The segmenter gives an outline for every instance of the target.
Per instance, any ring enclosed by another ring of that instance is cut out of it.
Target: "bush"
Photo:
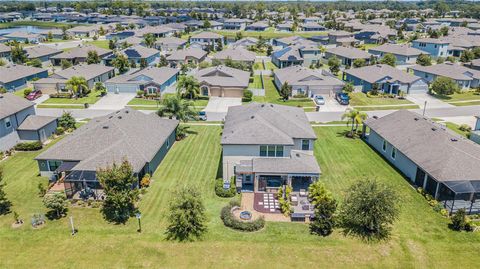
[[[230,189],[227,189],[227,190],[223,188],[223,179],[217,179],[215,183],[215,192],[217,196],[225,198],[229,198],[234,197],[236,193],[236,190],[234,178],[233,176],[232,179],[230,182]]]
[[[469,132],[473,129],[468,125],[466,124],[462,124],[459,126],[459,130],[460,130],[464,132]]]
[[[234,217],[231,211],[233,207],[240,206],[240,203],[237,201],[230,201],[230,203],[221,210],[221,214],[220,216],[225,226],[238,230],[251,232],[253,231],[257,231],[261,229],[265,226],[265,221],[263,216],[255,220],[251,221],[241,221]]]
[[[56,135],[60,135],[64,134],[65,130],[63,127],[60,126],[56,128],[55,133]]]
[[[144,91],[140,90],[139,90],[136,92],[138,98],[139,97],[143,97],[144,93]]]
[[[23,91],[23,96],[26,98],[32,91],[32,89],[30,88],[28,88]]]
[[[242,101],[244,102],[248,102],[252,101],[253,95],[252,91],[247,89],[246,88],[243,92],[243,96]]]
[[[306,94],[298,93],[294,95],[293,98],[298,98],[296,99],[301,98],[307,98],[307,95]]]
[[[151,177],[149,173],[145,174],[143,178],[142,178],[140,182],[140,186],[143,188],[149,187],[151,181]]]
[[[33,142],[27,142],[19,143],[15,146],[15,150],[20,151],[34,151],[42,149],[43,146],[41,142],[39,141],[35,141]]]
[[[453,230],[460,231],[471,231],[472,229],[471,224],[469,219],[466,215],[466,211],[463,207],[462,209],[460,209],[455,213],[451,219],[451,227]]]
[[[54,93],[49,95],[51,99],[52,98],[68,98],[68,99],[72,98],[73,95],[70,93]]]

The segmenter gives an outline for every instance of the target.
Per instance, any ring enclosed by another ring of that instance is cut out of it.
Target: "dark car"
[[[349,105],[349,98],[348,94],[344,93],[337,93],[336,96],[336,100],[342,105]]]
[[[27,95],[26,99],[32,101],[40,97],[41,95],[42,97],[42,92],[39,90],[35,90],[33,91]]]
[[[200,111],[198,114],[199,121],[200,120],[205,121],[207,120],[207,116],[205,111]]]

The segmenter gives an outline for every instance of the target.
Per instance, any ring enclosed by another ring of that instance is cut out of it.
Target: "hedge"
[[[230,198],[235,196],[236,192],[236,188],[233,176],[232,179],[230,182],[230,189],[227,189],[227,190],[223,188],[223,179],[217,179],[215,183],[215,192],[217,196],[225,198]]]
[[[42,149],[43,146],[41,142],[40,141],[36,141],[34,142],[27,142],[19,143],[15,146],[15,150],[20,151],[34,151]]]
[[[233,207],[240,206],[240,202],[233,200],[235,201],[230,201],[230,203],[221,210],[221,218],[225,226],[238,230],[251,232],[253,231],[257,231],[261,229],[265,226],[265,221],[263,216],[255,220],[251,221],[242,221],[236,218],[231,211]]]

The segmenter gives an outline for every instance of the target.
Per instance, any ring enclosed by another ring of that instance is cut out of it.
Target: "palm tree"
[[[349,108],[348,108],[342,116],[341,118],[342,120],[347,119],[348,119],[347,123],[347,127],[351,123],[352,128],[349,134],[350,137],[354,137],[354,132],[358,127],[358,125],[363,123],[363,121],[367,119],[368,115],[364,112],[359,111],[355,109]]]
[[[86,80],[84,77],[80,77],[72,76],[66,83],[66,87],[71,90],[73,94],[77,97],[81,97],[83,95],[84,91],[88,89],[88,85]]]
[[[191,76],[181,76],[177,84],[177,92],[183,94],[184,96],[188,96],[189,99],[193,99],[197,97],[200,93],[200,86],[198,81],[195,77]]]
[[[190,120],[195,118],[197,114],[193,107],[193,101],[183,100],[179,94],[169,96],[165,97],[162,101],[162,107],[156,113],[161,117],[167,116],[171,119],[174,118],[181,121],[186,122]]]

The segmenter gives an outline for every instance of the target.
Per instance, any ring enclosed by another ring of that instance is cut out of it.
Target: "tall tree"
[[[177,84],[177,92],[182,94],[184,96],[188,97],[189,99],[193,99],[197,97],[200,93],[200,85],[198,81],[195,77],[194,77],[190,75],[186,76],[181,76]]]
[[[66,59],[62,59],[60,64],[62,69],[66,69],[72,67],[73,63],[72,65],[72,62]]]
[[[9,213],[12,205],[11,201],[9,201],[4,190],[5,184],[4,182],[3,184],[3,169],[2,171],[0,167],[0,215],[3,215]]]
[[[358,125],[363,123],[363,121],[367,119],[368,115],[364,112],[359,111],[355,109],[349,108],[347,108],[347,109],[341,118],[343,120],[348,118],[347,125],[351,124],[351,131],[349,132],[350,136],[350,137],[354,137],[354,133],[358,126]]]
[[[326,188],[324,184],[320,181],[317,181],[309,186],[309,198],[314,206],[314,220],[310,224],[310,229],[311,233],[316,234],[323,236],[327,236],[331,234],[335,225],[335,219],[334,215],[337,207],[337,203],[330,192]]]
[[[98,51],[92,50],[90,51],[88,51],[87,56],[87,60],[86,58],[87,64],[98,64],[102,61],[101,60],[97,52]]]
[[[197,116],[197,112],[193,108],[193,102],[182,99],[179,94],[174,94],[176,95],[172,95],[165,97],[162,101],[162,106],[157,112],[158,115],[162,117],[166,116],[170,118],[174,118],[181,121],[186,122],[193,119]]]
[[[285,81],[281,88],[279,93],[283,100],[283,101],[287,101],[289,98],[292,92],[292,87],[286,82]]]
[[[331,57],[330,57],[328,61],[329,70],[335,75],[337,75],[340,70],[340,64],[341,64],[339,59],[335,56]]]
[[[152,48],[154,46],[156,39],[156,38],[153,34],[149,33],[144,36],[144,40],[145,46],[150,47],[148,48]]]
[[[160,57],[159,64],[158,62],[157,66],[160,67],[168,66],[168,62],[165,56],[166,55],[161,55]]]
[[[120,74],[122,74],[129,70],[130,64],[127,57],[122,54],[117,54],[115,58],[112,62],[112,65],[118,70]]]
[[[16,41],[13,47],[11,47],[11,56],[12,62],[16,63],[17,64],[22,64],[26,62],[27,61],[27,57],[26,53],[21,45],[17,42]]]
[[[432,60],[430,56],[426,54],[420,54],[417,58],[416,63],[422,66],[431,66],[432,64]]]
[[[385,64],[394,67],[396,66],[396,56],[390,53],[386,53],[380,61],[381,64]]]
[[[82,97],[88,88],[88,85],[86,79],[83,77],[72,76],[66,83],[66,88],[70,90],[76,97]]]

